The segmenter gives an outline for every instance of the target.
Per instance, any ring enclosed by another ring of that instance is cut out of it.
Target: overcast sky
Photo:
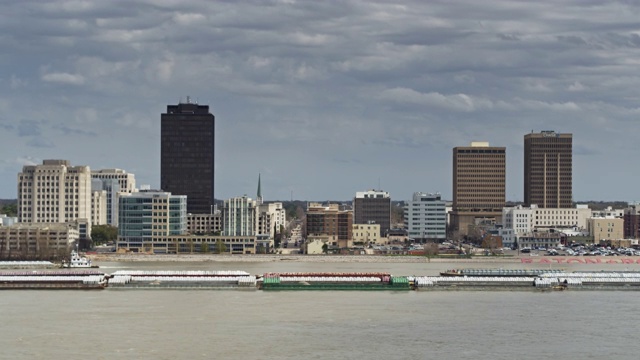
[[[640,68],[640,5],[637,1],[585,0],[500,1],[496,0],[428,1],[216,1],[202,0],[52,1],[4,0],[0,20],[0,198],[16,198],[16,176],[24,164],[41,163],[42,159],[69,159],[73,165],[88,165],[93,169],[117,167],[136,174],[137,183],[158,187],[160,174],[160,113],[187,96],[209,106],[216,119],[216,198],[223,199],[246,194],[254,198],[260,172],[265,200],[290,199],[315,200],[349,200],[358,192],[377,187],[390,192],[393,200],[408,200],[414,191],[439,192],[448,200],[452,192],[452,148],[480,140],[507,147],[507,200],[523,200],[523,136],[531,131],[552,130],[574,134],[573,187],[575,200],[639,200]]]

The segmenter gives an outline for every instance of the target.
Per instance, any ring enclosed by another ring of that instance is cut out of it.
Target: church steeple
[[[259,172],[258,184],[257,193],[257,200],[258,204],[262,204],[263,202],[262,194],[261,189],[261,177]]]

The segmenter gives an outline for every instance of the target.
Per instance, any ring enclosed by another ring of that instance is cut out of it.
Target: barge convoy
[[[394,276],[388,273],[269,273],[257,276],[243,271],[178,271],[156,270],[124,270],[109,274],[95,270],[70,270],[0,271],[0,290],[23,289],[76,289],[90,290],[113,289],[220,289],[282,291],[328,290],[333,291],[395,291],[424,290],[428,291],[451,290],[640,290],[640,272],[611,272],[607,271],[593,272],[565,272],[561,270],[532,270],[472,269],[462,269],[461,273],[470,275],[422,276]]]

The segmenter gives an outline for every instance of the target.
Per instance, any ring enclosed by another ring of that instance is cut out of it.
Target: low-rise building
[[[380,224],[353,224],[352,236],[353,244],[356,245],[381,244],[380,229]]]
[[[68,255],[71,248],[75,243],[79,241],[80,235],[77,222],[70,223],[18,223],[13,225],[0,227],[0,259],[47,259],[62,258]]]
[[[442,200],[440,193],[429,193],[415,192],[411,201],[407,201],[404,207],[404,223],[409,237],[416,239],[420,239],[421,242],[432,241],[442,241],[446,240],[447,221],[446,202]]]
[[[187,214],[187,229],[190,234],[201,235],[207,235],[220,234],[222,230],[222,217],[221,212],[218,211],[211,214]]]
[[[589,219],[587,229],[596,244],[603,240],[613,240],[622,239],[624,236],[624,219],[611,217],[598,218],[594,217]]]
[[[518,249],[527,248],[534,249],[543,248],[548,249],[552,248],[556,248],[561,245],[564,237],[565,237],[562,233],[554,232],[532,232],[519,236],[518,241]]]

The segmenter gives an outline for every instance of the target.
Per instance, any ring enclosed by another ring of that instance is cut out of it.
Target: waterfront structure
[[[404,225],[410,238],[418,239],[422,242],[429,240],[441,241],[446,239],[447,223],[446,202],[442,200],[440,193],[431,193],[415,192],[411,200],[406,202],[404,208]]]
[[[190,234],[200,235],[204,235],[206,234],[211,235],[216,233],[220,234],[222,230],[222,216],[221,212],[217,210],[210,214],[187,214],[187,229]]]
[[[324,237],[328,245],[344,248],[352,246],[353,216],[353,212],[349,210],[341,210],[339,204],[330,204],[326,206],[319,203],[308,203],[305,221],[305,229],[307,239]]]
[[[518,236],[541,229],[562,228],[587,229],[587,220],[592,217],[592,212],[587,205],[578,204],[575,208],[541,208],[534,204],[528,207],[520,205],[513,207],[507,207],[503,208],[503,226],[507,229],[513,229],[516,236]]]
[[[380,237],[386,237],[391,224],[391,200],[388,192],[380,190],[370,190],[362,192],[357,192],[353,201],[353,223],[358,224],[366,224],[373,223],[380,224]]]
[[[381,244],[380,229],[380,224],[353,224],[352,232],[352,236],[353,244],[360,244],[364,245],[373,244]]]
[[[612,217],[593,217],[587,220],[587,230],[595,243],[597,244],[601,241],[606,240],[616,240],[623,239],[624,233],[624,219]]]
[[[252,236],[256,235],[256,217],[257,213],[256,206],[256,201],[244,195],[245,196],[232,198],[224,201],[224,204],[222,212],[223,218],[223,228],[222,235],[227,236]]]
[[[493,147],[487,142],[472,142],[470,146],[453,148],[453,201],[450,219],[450,229],[460,236],[468,235],[473,227],[490,225],[501,222],[502,209],[505,205],[506,161],[506,147]]]
[[[122,194],[119,198],[119,221],[117,247],[124,248],[137,252],[167,253],[167,242],[161,240],[168,236],[185,235],[187,231],[186,213],[187,197],[183,195],[173,195],[168,192],[150,190],[127,194]]]
[[[552,131],[542,131],[538,133],[532,133],[524,135],[524,199],[525,205],[537,204],[540,208],[569,208],[573,207],[572,190],[572,134],[563,134]]]
[[[640,239],[640,203],[629,204],[629,205],[624,211],[623,219],[624,221],[624,230],[623,234],[625,239]]]
[[[71,248],[79,239],[80,235],[77,222],[72,222],[68,223],[18,223],[13,225],[0,227],[0,259],[9,259],[13,258],[24,259],[49,259],[53,257],[61,258],[68,255]]]
[[[214,206],[214,156],[215,116],[209,112],[209,106],[192,103],[188,96],[186,102],[167,106],[167,112],[161,115],[161,188],[176,195],[187,195],[187,213],[198,214],[211,213]]]

